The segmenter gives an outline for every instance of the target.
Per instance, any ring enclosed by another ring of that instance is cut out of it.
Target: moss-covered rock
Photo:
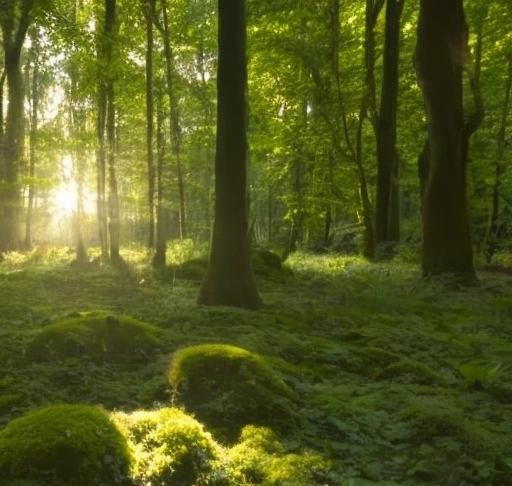
[[[11,421],[0,433],[0,479],[8,484],[14,480],[47,481],[54,485],[88,486],[101,484],[120,485],[125,481],[129,468],[130,456],[126,440],[105,412],[95,407],[80,405],[61,404],[37,410]]]
[[[145,361],[154,354],[161,344],[160,339],[161,330],[157,327],[126,316],[117,317],[101,311],[88,313],[76,313],[41,329],[36,333],[28,344],[26,354],[30,360],[42,361],[83,356],[87,356],[95,360],[118,361]]]
[[[116,412],[112,414],[112,418],[128,438],[133,454],[134,460],[131,471],[131,476],[136,484],[164,484],[184,486],[199,484],[209,484],[208,477],[214,474],[216,463],[220,455],[220,448],[215,442],[210,434],[204,430],[203,426],[193,418],[176,408],[163,408],[155,411],[138,411],[131,413]]]
[[[273,370],[264,357],[241,348],[223,344],[209,344],[184,348],[175,353],[170,367],[169,380],[173,391],[181,403],[200,420],[229,440],[236,439],[242,427],[249,424],[261,425],[286,430],[293,422],[296,397],[292,389],[287,386],[279,374]]]

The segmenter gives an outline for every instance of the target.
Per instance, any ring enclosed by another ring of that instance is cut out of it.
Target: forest
[[[512,3],[505,0],[0,0],[0,486],[512,486],[512,190],[511,177]]]

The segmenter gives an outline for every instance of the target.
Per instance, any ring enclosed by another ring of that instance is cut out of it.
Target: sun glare
[[[62,172],[61,183],[54,188],[51,195],[51,201],[54,208],[53,215],[56,220],[70,216],[77,211],[78,201],[78,185],[73,174],[73,162],[70,155],[67,155],[62,158],[61,167]],[[95,209],[95,197],[85,187],[82,188],[83,194],[83,209],[86,214],[93,214]]]

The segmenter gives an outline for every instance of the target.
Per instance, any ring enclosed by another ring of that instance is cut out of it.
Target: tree
[[[215,198],[214,221],[208,268],[199,293],[198,303],[210,305],[228,305],[251,308],[259,308],[260,301],[254,278],[250,256],[250,244],[248,227],[247,188],[247,102],[246,27],[245,0],[218,0],[218,47],[217,96],[218,101],[217,116],[217,130],[215,164]]]
[[[427,116],[429,167],[422,207],[423,241],[422,250],[422,269],[425,276],[453,273],[465,278],[474,279],[474,273],[465,189],[465,172],[462,142],[463,118],[463,97],[462,78],[468,36],[462,0],[421,0],[417,31],[416,66],[418,81],[424,97]]]
[[[8,104],[5,122],[5,130],[2,137],[0,176],[4,186],[0,194],[0,221],[1,227],[0,252],[16,248],[19,244],[20,193],[18,183],[18,176],[24,145],[24,87],[21,69],[21,56],[23,45],[31,20],[31,12],[34,6],[34,0],[7,0],[1,3],[0,22],[4,60],[5,78],[7,82],[8,98]]]
[[[376,213],[376,240],[377,246],[389,242],[397,243],[399,239],[399,209],[398,186],[398,156],[396,146],[397,131],[396,126],[398,102],[398,93],[400,30],[400,21],[405,0],[387,0],[386,4],[385,37],[384,42],[382,87],[376,137],[377,145],[377,182]]]

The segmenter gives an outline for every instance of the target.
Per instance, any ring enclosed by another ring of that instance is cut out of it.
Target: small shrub
[[[204,423],[216,430],[229,440],[235,439],[244,425],[253,424],[287,429],[293,423],[295,394],[261,356],[238,347],[221,344],[209,344],[184,348],[175,353],[170,367],[169,378],[172,389],[180,401]]]
[[[52,406],[34,411],[12,421],[0,432],[0,479],[9,481],[20,480],[51,480],[51,484],[58,485],[88,486],[94,484],[121,485],[126,478],[130,461],[130,457],[126,441],[104,411],[91,406],[62,404]]]
[[[91,312],[72,316],[45,327],[39,331],[28,344],[26,353],[28,358],[35,361],[45,361],[51,359],[62,359],[80,356],[88,356],[97,360],[124,360],[135,361],[146,360],[159,348],[161,330],[155,326],[139,321],[127,316],[112,316],[105,312]]]
[[[131,413],[116,412],[111,415],[113,419],[128,438],[133,454],[134,460],[131,471],[131,475],[136,484],[144,485],[151,484],[166,484],[180,486],[187,486],[201,483],[205,485],[209,484],[207,478],[213,476],[215,465],[220,453],[220,448],[200,423],[177,408],[163,408],[155,411],[138,411]]]

